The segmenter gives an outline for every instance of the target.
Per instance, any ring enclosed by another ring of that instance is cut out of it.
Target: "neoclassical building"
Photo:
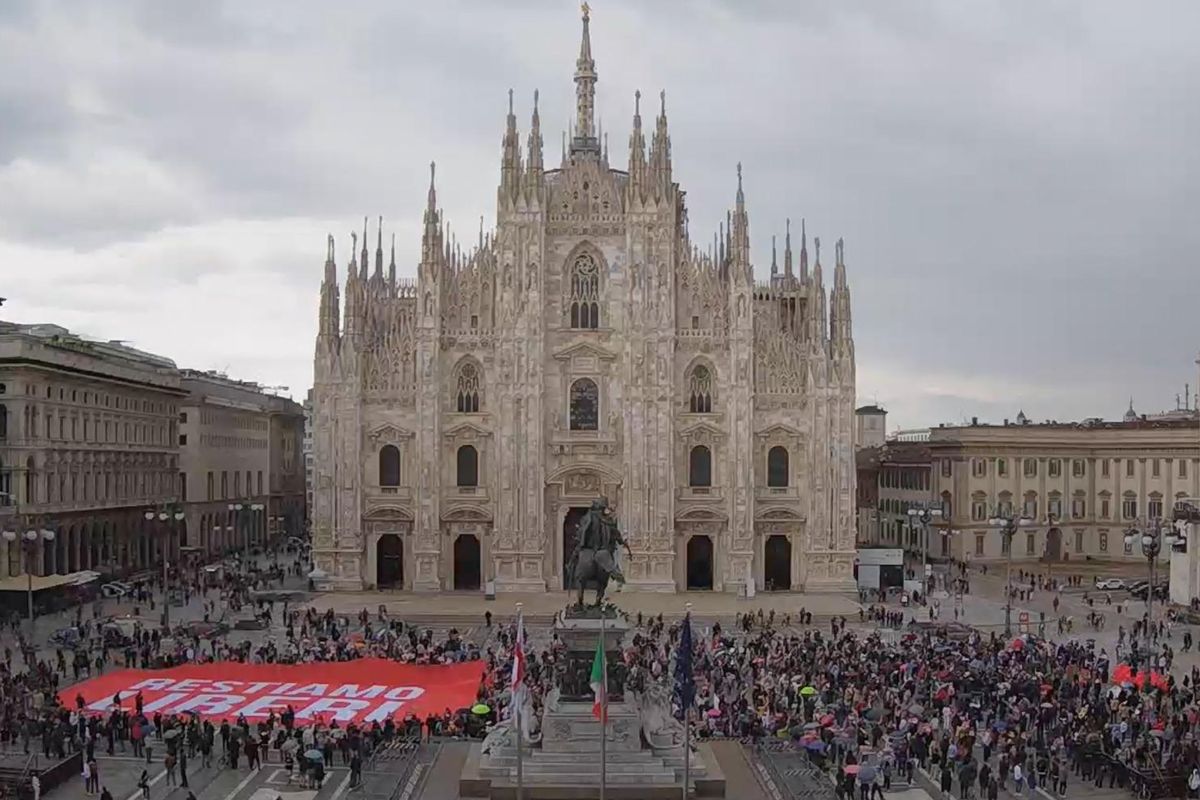
[[[332,236],[328,245],[315,351],[313,532],[315,560],[336,588],[475,589],[492,579],[499,591],[563,589],[576,520],[596,496],[607,496],[629,537],[634,555],[623,567],[631,585],[644,590],[739,589],[843,590],[853,587],[855,361],[848,288],[839,240],[831,289],[824,282],[818,239],[811,271],[805,233],[795,259],[787,231],[781,270],[773,251],[770,283],[756,283],[750,256],[748,215],[738,167],[735,203],[719,233],[702,245],[689,238],[685,194],[674,179],[664,98],[650,129],[644,129],[638,94],[626,164],[614,167],[594,123],[595,69],[586,11],[575,74],[576,116],[559,166],[545,166],[536,92],[529,131],[523,146],[511,104],[503,138],[495,229],[465,249],[451,235],[438,204],[432,167],[416,280],[397,279],[394,254],[386,267],[380,231],[372,259],[366,240],[353,242],[340,286]]]

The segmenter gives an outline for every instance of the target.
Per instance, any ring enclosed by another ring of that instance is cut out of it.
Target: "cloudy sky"
[[[1200,291],[1200,147],[1200,3],[1027,0],[855,3],[749,0],[593,1],[593,43],[599,77],[597,106],[616,162],[623,163],[635,88],[652,98],[666,89],[676,177],[688,193],[692,234],[705,243],[734,198],[736,161],[743,161],[756,271],[767,276],[771,234],[801,216],[828,244],[843,236],[853,295],[860,400],[888,406],[891,427],[1015,415],[1019,407],[1036,419],[1120,415],[1132,395],[1141,412],[1173,407],[1186,382],[1196,390]],[[491,225],[508,88],[513,88],[524,135],[534,89],[539,89],[548,161],[554,161],[573,103],[572,74],[579,36],[579,6],[566,0],[324,2],[320,0],[45,0],[6,0],[0,4],[0,287],[6,320],[56,322],[91,336],[124,339],[189,366],[287,386],[299,397],[309,385],[326,232],[335,233],[342,251],[364,215],[384,215],[404,274],[414,275],[429,160],[438,161],[439,197],[458,231],[476,231],[481,214]]]

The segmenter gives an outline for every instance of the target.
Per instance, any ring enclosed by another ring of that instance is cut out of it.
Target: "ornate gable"
[[[466,421],[452,427],[444,431],[443,436],[453,441],[470,442],[492,437],[492,432],[476,425],[472,422]]]
[[[727,431],[707,421],[701,421],[680,431],[680,439],[688,445],[699,444],[710,444],[725,440],[727,436]]]
[[[400,444],[406,440],[414,436],[413,432],[407,430],[389,423],[385,423],[368,431],[368,437],[369,441],[376,445],[391,444]]]

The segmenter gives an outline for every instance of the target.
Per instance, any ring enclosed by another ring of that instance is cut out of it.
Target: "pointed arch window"
[[[478,487],[478,452],[473,445],[463,445],[458,448],[456,455],[456,467],[457,487]]]
[[[579,253],[570,268],[568,301],[571,329],[595,329],[599,327],[599,293],[600,271],[597,263],[593,256],[588,253]]]
[[[480,409],[480,377],[478,368],[473,362],[466,362],[459,368],[456,386],[456,409],[458,413],[477,413]]]
[[[788,450],[784,447],[778,445],[770,448],[767,457],[767,479],[768,487],[779,488],[789,486],[790,459]]]
[[[712,458],[710,449],[704,445],[696,445],[691,450],[689,456],[689,487],[710,487],[712,483]]]
[[[711,413],[713,405],[712,375],[708,367],[701,364],[694,367],[690,374],[688,387],[689,399],[689,412],[694,413]]]
[[[400,483],[400,452],[396,446],[389,444],[381,448],[379,455],[379,486],[384,487],[398,487]]]
[[[598,431],[599,405],[598,386],[591,378],[580,378],[571,384],[569,396],[569,429],[577,431]]]

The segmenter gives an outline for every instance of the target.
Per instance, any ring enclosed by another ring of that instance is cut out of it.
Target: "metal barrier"
[[[785,798],[792,800],[834,800],[836,792],[828,774],[810,760],[805,752],[796,748],[791,742],[769,739],[755,742],[752,751],[759,762],[763,764],[771,781]]]

